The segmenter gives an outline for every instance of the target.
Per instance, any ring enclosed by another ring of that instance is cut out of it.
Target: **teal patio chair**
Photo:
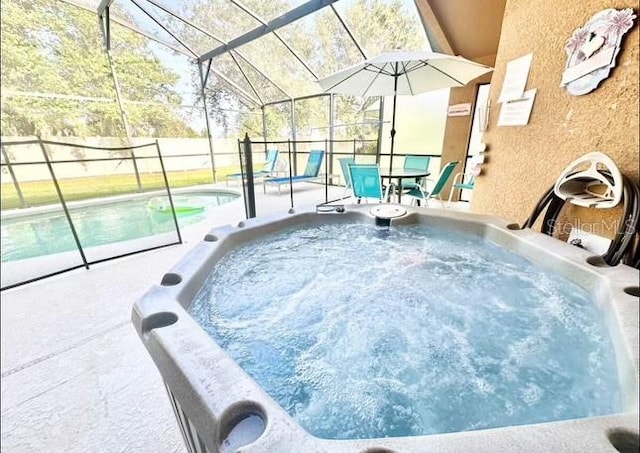
[[[430,161],[430,156],[409,155],[405,157],[403,168],[406,169],[424,170],[428,170]],[[422,178],[418,178],[414,181],[402,181],[402,185],[401,187],[403,191],[419,188],[423,184]]]
[[[279,194],[281,193],[281,186],[300,182],[305,182],[318,180],[325,152],[322,150],[310,150],[304,173],[301,175],[289,177],[265,178],[263,184],[264,193],[266,193],[266,188],[267,184],[272,185],[277,185]]]
[[[355,164],[355,158],[340,158],[339,161],[341,168],[342,173],[345,183],[345,194],[350,193],[352,188],[349,170],[349,165]]]
[[[451,205],[453,194],[456,189],[463,190],[463,189],[472,190],[474,189],[475,177],[480,173],[479,166],[475,165],[466,173],[459,172],[455,175],[451,189],[449,195],[447,205]],[[468,180],[465,183],[465,178]]]
[[[380,203],[388,199],[389,187],[384,194],[383,191],[379,168],[378,164],[348,164],[349,177],[351,182],[353,195],[357,200],[358,205],[365,198],[365,202],[369,199],[377,199]]]
[[[426,184],[410,190],[406,195],[413,197],[412,202],[415,201],[419,204],[423,200],[428,207],[428,200],[432,198],[438,199],[444,208],[445,206],[441,196],[443,190],[447,182],[452,175],[455,168],[459,163],[455,161],[446,164],[442,169],[436,181],[425,178],[425,181],[431,181],[435,184],[431,191],[427,191]]]
[[[267,177],[274,173],[276,170],[279,154],[279,149],[270,149],[267,153],[266,162],[260,170],[253,172],[253,177],[254,179]],[[242,179],[244,173],[235,173],[227,175],[226,180],[228,186],[228,180],[237,179]]]

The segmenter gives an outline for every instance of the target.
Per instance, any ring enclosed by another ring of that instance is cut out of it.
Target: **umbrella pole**
[[[392,122],[391,137],[391,143],[390,160],[390,164],[389,169],[391,170],[393,167],[393,162],[394,144],[394,140],[396,132],[395,128],[396,110],[396,96],[394,93],[393,104]]]
[[[397,85],[398,83],[398,63],[395,64],[394,87],[394,95],[393,102],[392,119],[391,140],[390,161],[389,170],[391,171],[393,167],[393,161],[394,145],[396,130],[395,131],[396,111]]]

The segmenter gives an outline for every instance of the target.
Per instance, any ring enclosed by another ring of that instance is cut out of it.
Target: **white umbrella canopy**
[[[391,136],[391,167],[393,160],[393,152],[395,132],[396,95],[414,95],[440,89],[465,86],[471,81],[493,70],[492,68],[461,57],[426,51],[405,52],[401,50],[382,54],[340,71],[318,81],[324,92],[352,95],[364,97],[394,95],[393,114]]]
[[[446,88],[464,86],[472,80],[491,71],[492,68],[461,57],[426,51],[408,52],[397,51],[382,54],[340,71],[318,81],[323,90],[327,92],[360,96],[380,96],[397,94],[402,95],[414,95],[425,92]]]

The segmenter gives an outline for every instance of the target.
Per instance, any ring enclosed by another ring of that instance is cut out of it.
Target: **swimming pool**
[[[377,222],[367,206],[348,206],[330,213],[304,209],[214,229],[134,306],[131,319],[161,374],[189,452],[269,452],[309,451],[338,453],[447,452],[619,452],[638,451],[638,270],[622,265],[611,268],[591,265],[591,253],[528,229],[520,230],[494,217],[411,207],[406,214],[392,220],[390,230],[371,228]],[[425,237],[399,248],[370,248],[372,243],[385,244],[388,236],[408,234],[414,228]],[[340,276],[331,273],[331,264],[371,250],[366,262]],[[454,257],[444,260],[429,229],[443,229]],[[424,295],[425,280],[434,276],[459,278],[456,286],[444,279]],[[414,271],[421,282],[405,287],[398,283]],[[353,229],[354,234],[338,247],[331,239]],[[534,289],[541,291],[536,303],[519,298]],[[509,280],[525,280],[526,286],[515,290]],[[285,269],[287,259],[294,262],[295,271]],[[414,389],[418,401],[405,398]],[[362,296],[372,310],[362,309]],[[258,251],[249,246],[265,242]]]
[[[90,203],[69,203],[69,211],[83,248],[93,247],[152,236],[175,231],[175,224],[170,211],[160,212],[151,208],[167,203],[168,197],[160,193],[149,193],[132,196],[126,199],[94,200]],[[37,213],[16,212],[8,216],[3,213],[2,224],[2,242],[1,261],[6,262],[72,251],[77,248],[64,213],[59,205],[45,209],[37,209]],[[174,205],[179,206],[194,206],[203,208],[178,213],[178,223],[181,228],[202,221],[211,209],[239,198],[239,194],[229,191],[183,191],[174,194]]]

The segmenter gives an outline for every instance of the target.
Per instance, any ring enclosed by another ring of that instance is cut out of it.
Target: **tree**
[[[268,34],[231,52],[236,61],[227,54],[213,58],[212,67],[234,81],[244,91],[254,97],[261,96],[263,101],[286,100],[287,96],[252,68],[247,60],[254,64],[288,94],[295,97],[319,92],[319,88],[309,73],[273,34]],[[393,49],[414,50],[426,48],[426,36],[416,12],[408,10],[401,0],[353,0],[340,12],[369,58]],[[362,60],[361,55],[330,8],[325,8],[312,15],[281,28],[278,32],[309,66],[320,76],[324,76]],[[209,114],[218,125],[224,125],[226,133],[241,135],[246,131],[262,137],[261,117],[232,115],[224,110],[215,110],[216,106],[223,105],[229,109],[255,109],[257,105],[238,94],[238,90],[219,78],[212,77],[206,91],[210,108]],[[256,21],[238,9],[230,7],[226,0],[190,0],[180,12],[196,23],[228,40],[258,25]],[[366,112],[379,98],[360,99],[354,96],[336,97],[335,114],[342,124],[361,123],[365,118]],[[325,98],[316,100],[296,102],[296,127],[304,130],[313,127],[326,126],[328,110]],[[271,139],[282,139],[281,131],[290,130],[291,115],[289,101],[265,110],[267,136]],[[244,4],[266,21],[291,9],[291,4],[284,0],[266,2],[261,0],[244,0]],[[335,136],[343,138],[374,138],[377,133],[377,126],[349,126],[335,130]],[[189,36],[189,43],[200,42],[200,47],[206,47],[203,35],[186,27],[182,36]],[[207,23],[197,22],[206,17]],[[245,75],[252,83],[245,81]]]
[[[408,50],[417,50],[424,49],[426,45],[426,36],[416,12],[408,10],[400,0],[356,0],[342,12],[344,19],[369,58],[397,49]],[[323,24],[317,28],[318,48],[330,50],[323,53],[316,51],[316,55],[321,55],[329,69],[329,74],[349,66],[345,61],[353,64],[363,58],[355,53],[355,46],[344,46],[345,38],[339,39],[342,33],[337,22],[328,19],[329,10],[322,10],[324,17],[317,22]],[[367,116],[367,109],[377,102],[379,98],[361,98],[354,96],[338,96],[335,108],[336,117],[342,124],[355,124],[374,119]],[[363,125],[338,128],[335,135],[341,138],[374,138],[377,133],[378,126]]]
[[[1,69],[2,86],[5,91],[14,91],[13,96],[3,97],[1,125],[3,135],[27,135],[124,136],[124,130],[116,100],[113,80],[111,76],[96,15],[65,3],[42,0],[2,0]],[[124,98],[129,100],[166,104],[168,108],[126,103],[126,109],[134,135],[177,136],[197,136],[175,108],[182,100],[173,88],[179,75],[163,65],[149,49],[149,43],[141,36],[112,23],[113,39],[113,53]],[[17,96],[16,91],[26,95]]]
[[[84,100],[13,97],[3,98],[3,132],[26,134],[43,133],[78,135],[124,135],[96,16],[78,8],[62,3],[50,3],[43,0],[7,0],[3,2],[2,70],[3,86],[12,90],[42,93],[54,93],[104,98],[106,102]],[[242,136],[245,131],[254,137],[263,136],[260,104],[281,99],[286,102],[265,108],[267,137],[278,140],[291,129],[290,97],[318,93],[319,87],[306,69],[272,33],[267,35],[213,59],[211,68],[234,82],[233,86],[212,72],[206,91],[210,117],[225,135]],[[129,121],[135,135],[198,135],[185,125],[189,122],[188,110],[178,108],[182,97],[174,90],[179,76],[171,69],[165,67],[143,37],[112,23],[112,53],[124,98],[134,102],[153,102],[154,106],[126,102]],[[409,11],[401,0],[354,0],[337,7],[369,57],[396,48],[411,50],[424,47],[425,35],[415,11]],[[321,77],[360,61],[362,57],[330,8],[324,8],[310,16],[281,28],[278,32],[306,63]],[[260,25],[258,21],[227,0],[187,0],[177,3],[178,12],[201,27],[213,32],[220,40],[209,37],[166,14],[162,18],[166,26],[193,48],[203,52]],[[296,129],[303,130],[328,125],[326,99],[296,102]],[[362,122],[376,98],[366,99],[339,95],[334,106],[337,122],[347,124]],[[268,21],[292,8],[289,0],[244,0],[245,4],[260,17]],[[335,130],[335,136],[342,138],[374,138],[377,126],[347,126]],[[200,82],[197,71],[191,69],[193,92],[200,94]],[[156,16],[162,12],[149,4]]]

